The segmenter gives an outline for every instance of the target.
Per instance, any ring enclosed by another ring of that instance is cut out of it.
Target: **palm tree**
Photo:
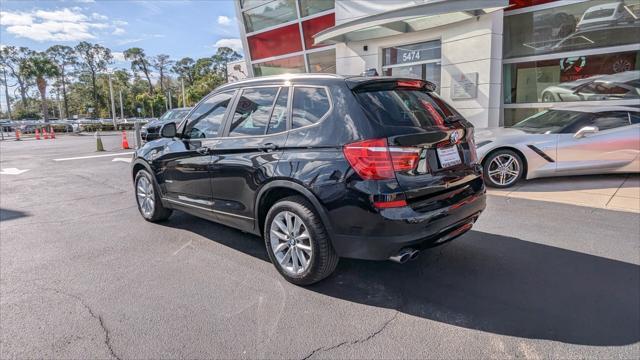
[[[30,79],[35,79],[36,84],[41,96],[41,103],[44,121],[48,122],[48,105],[46,99],[47,78],[53,78],[59,76],[60,74],[58,66],[43,53],[38,53],[24,60],[20,65],[20,71],[23,76]]]

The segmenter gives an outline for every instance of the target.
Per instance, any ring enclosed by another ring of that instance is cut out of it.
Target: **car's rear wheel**
[[[294,196],[279,201],[272,206],[267,215],[264,230],[264,235],[267,251],[272,262],[283,277],[290,282],[299,285],[309,285],[328,277],[335,269],[338,262],[338,257],[333,248],[324,225],[311,204],[302,197]]]
[[[522,176],[524,168],[523,160],[518,154],[513,151],[504,149],[495,152],[490,155],[485,162],[483,170],[485,182],[488,186],[499,188],[506,188],[514,185]]]
[[[162,204],[159,193],[151,176],[146,170],[141,170],[136,174],[135,181],[135,185],[136,199],[139,211],[145,220],[152,222],[156,222],[166,220],[171,214],[173,210],[165,208]]]

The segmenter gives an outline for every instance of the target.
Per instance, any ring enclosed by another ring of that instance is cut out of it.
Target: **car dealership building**
[[[240,0],[236,6],[246,61],[248,76],[261,76],[286,73],[317,72],[358,75],[364,72],[424,79],[436,83],[438,93],[478,127],[509,126],[545,108],[560,104],[603,104],[640,106],[640,0],[414,0],[400,1],[378,0]]]

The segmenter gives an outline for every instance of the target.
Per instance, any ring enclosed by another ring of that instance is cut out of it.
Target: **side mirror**
[[[166,138],[172,138],[176,137],[177,130],[176,125],[175,123],[171,122],[164,124],[161,129],[161,137]]]
[[[593,126],[585,126],[580,129],[575,133],[574,138],[578,139],[581,138],[585,137],[587,135],[596,133],[600,130],[597,127]]]

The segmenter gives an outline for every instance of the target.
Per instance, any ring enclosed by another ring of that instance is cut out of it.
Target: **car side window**
[[[189,116],[183,138],[190,139],[213,138],[219,136],[222,123],[227,109],[233,96],[234,92],[230,91],[211,96],[197,106]]]
[[[294,87],[293,102],[292,106],[293,110],[292,119],[292,129],[294,129],[314,124],[318,122],[330,109],[330,104],[328,94],[324,88],[310,87],[299,87]]]
[[[283,87],[280,91],[273,110],[269,123],[267,130],[267,134],[273,134],[285,131],[287,126],[288,114],[288,103],[289,87]]]
[[[629,116],[631,124],[640,124],[640,113],[634,112],[629,112]]]
[[[599,131],[617,128],[620,127],[630,125],[629,117],[627,112],[616,111],[618,112],[609,112],[598,114],[593,121],[592,125],[598,127]]]
[[[229,136],[253,136],[265,134],[270,117],[278,91],[278,87],[267,87],[263,88],[244,89],[235,108],[229,131]]]

